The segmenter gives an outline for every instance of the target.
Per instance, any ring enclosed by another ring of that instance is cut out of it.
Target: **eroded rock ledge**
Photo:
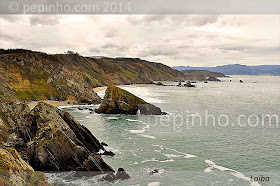
[[[99,108],[95,110],[97,113],[114,114],[123,114],[136,115],[138,110],[140,111],[140,114],[147,115],[164,115],[167,113],[162,112],[161,109],[153,105],[146,102],[140,98],[134,95],[127,91],[115,86],[108,86],[107,90],[106,90],[104,98]]]

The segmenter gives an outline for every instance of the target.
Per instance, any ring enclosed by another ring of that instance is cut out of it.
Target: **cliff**
[[[0,185],[11,185],[22,186],[27,185],[25,186],[40,185],[45,186],[49,185],[46,180],[44,173],[36,171],[22,159],[14,148],[8,148],[6,149],[0,149]]]
[[[106,152],[103,146],[90,132],[87,128],[81,125],[68,113],[53,107],[41,101],[34,109],[30,110],[28,106],[22,103],[8,102],[0,101],[0,173],[4,171],[0,176],[0,180],[13,175],[24,185],[29,174],[35,175],[34,171],[80,171],[87,172],[93,175],[109,172],[114,172],[114,170],[104,162],[99,151],[102,150]],[[44,177],[42,174],[40,180],[44,182]]]
[[[81,56],[77,54],[61,54],[51,55],[44,53],[34,52],[27,50],[0,50],[0,99],[37,100],[43,100],[47,99],[56,100],[72,100],[78,103],[100,103],[101,100],[92,89],[98,86],[116,85],[121,84],[150,83],[153,81],[176,81],[184,79],[184,75],[180,72],[162,64],[149,62],[135,58],[101,58],[99,59]]]

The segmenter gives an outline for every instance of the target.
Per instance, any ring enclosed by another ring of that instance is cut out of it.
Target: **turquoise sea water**
[[[280,76],[236,76],[232,78],[222,78],[223,82],[196,83],[197,87],[193,88],[175,87],[168,86],[124,87],[125,89],[168,112],[169,116],[137,116],[90,114],[88,110],[79,110],[75,107],[64,107],[63,109],[70,112],[79,122],[85,126],[100,140],[109,144],[108,150],[112,150],[117,156],[104,158],[107,163],[116,169],[122,166],[130,175],[132,179],[114,183],[97,182],[98,177],[86,177],[78,178],[73,176],[74,172],[47,174],[49,181],[57,185],[147,185],[151,186],[162,185],[213,185],[217,186],[224,185],[280,185],[280,158],[279,121],[275,118],[280,117]],[[251,177],[269,177],[269,181],[261,182],[252,182]],[[151,174],[151,170],[159,169],[158,173]],[[267,114],[274,117],[269,121]],[[100,91],[99,95],[104,95],[104,91]],[[245,83],[238,83],[241,78]],[[89,106],[94,109],[99,106]]]

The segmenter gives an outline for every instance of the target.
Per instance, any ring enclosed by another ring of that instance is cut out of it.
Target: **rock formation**
[[[211,76],[207,78],[207,81],[221,81],[221,80],[213,76]]]
[[[122,180],[129,179],[130,177],[123,168],[119,168],[116,174],[116,175],[112,173],[108,173],[107,175],[102,178],[102,180],[110,182],[113,182],[118,180]]]
[[[113,172],[114,170],[104,162],[99,151],[101,150],[105,152],[104,154],[112,155],[112,152],[107,152],[102,145],[90,132],[87,128],[81,125],[68,113],[53,107],[41,101],[35,108],[30,111],[28,106],[22,103],[8,102],[0,101],[0,169],[4,169],[1,166],[5,162],[1,157],[7,157],[11,167],[21,167],[20,172],[25,172],[19,174],[19,175],[24,186],[25,180],[24,176],[26,173],[25,167],[31,170],[40,171],[71,171],[69,170],[91,172],[91,175],[101,174],[102,173]],[[11,157],[9,153],[15,154],[17,160],[10,161],[8,157]],[[0,175],[0,178],[5,178],[5,176]],[[21,163],[23,165],[17,165],[17,163]]]
[[[155,85],[163,86],[164,84],[161,82],[157,82]]]
[[[14,185],[18,186],[31,185],[48,185],[46,178],[42,172],[35,172],[33,168],[29,165],[22,159],[14,148],[1,149],[0,147],[0,185]]]
[[[179,87],[183,86],[182,85],[181,81],[180,81],[177,86]]]
[[[86,128],[81,125],[68,113],[55,108],[41,101],[30,113],[27,118],[31,126],[36,130],[32,130],[34,136],[28,146],[28,155],[30,158],[30,164],[35,170],[54,171],[76,170],[83,169],[100,172],[112,171],[112,169],[100,159],[96,159],[94,156],[89,159],[91,159],[99,164],[89,164],[93,167],[84,167],[84,162],[88,160],[90,155],[104,149],[100,143]]]
[[[194,84],[193,86],[189,80],[186,84],[183,85],[186,87],[195,87]]]
[[[104,98],[99,108],[95,110],[97,113],[114,114],[123,114],[136,115],[137,111],[140,110],[140,114],[147,115],[158,115],[167,114],[162,112],[161,113],[161,109],[153,105],[146,102],[140,98],[122,89],[115,86],[108,86],[107,90],[106,90]]]

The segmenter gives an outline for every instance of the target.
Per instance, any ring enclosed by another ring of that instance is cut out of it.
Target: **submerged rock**
[[[194,84],[193,86],[189,80],[184,86],[187,87],[195,87]]]
[[[140,98],[120,88],[113,86],[108,86],[107,90],[106,90],[104,98],[99,108],[95,110],[97,113],[114,114],[125,114],[136,115],[138,110],[140,110],[140,114],[147,115],[157,115],[166,114],[162,112],[161,113],[161,109],[153,105],[146,102]]]
[[[157,82],[155,85],[163,86],[164,84],[161,82]]]
[[[221,80],[213,76],[211,76],[207,78],[207,81],[221,81]]]
[[[182,85],[181,81],[180,81],[177,86],[181,87]]]
[[[129,179],[130,177],[123,168],[119,168],[116,174],[116,175],[112,173],[113,172],[107,174],[107,175],[102,178],[102,180],[110,182],[115,182],[113,181],[122,180]]]

